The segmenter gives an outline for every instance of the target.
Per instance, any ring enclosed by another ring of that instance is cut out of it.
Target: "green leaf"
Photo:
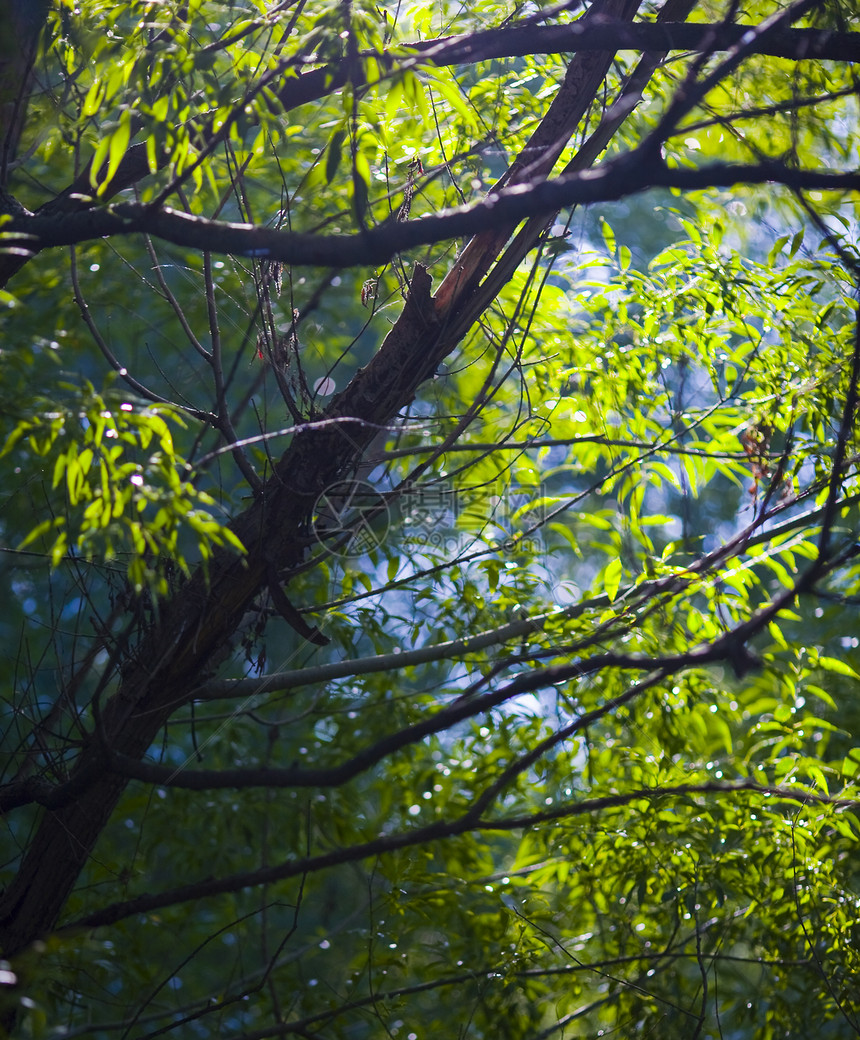
[[[601,231],[608,253],[614,256],[616,251],[616,237],[614,232],[606,220],[601,217],[600,224]]]
[[[603,587],[611,603],[614,600],[617,594],[621,579],[623,569],[621,560],[618,557],[609,563],[604,570],[603,575]]]
[[[819,655],[816,662],[818,666],[828,671],[855,679],[860,681],[860,674],[845,662],[839,659],[823,655]]]
[[[326,183],[331,183],[335,176],[341,162],[343,150],[343,145],[346,138],[346,130],[340,129],[333,134],[328,147],[325,166],[325,177]]]
[[[82,110],[82,115],[86,118],[90,117],[96,114],[101,107],[105,94],[105,85],[104,80],[96,77],[90,86],[84,99]]]

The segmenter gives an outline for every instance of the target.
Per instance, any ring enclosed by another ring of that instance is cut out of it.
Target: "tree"
[[[9,697],[2,806],[8,842],[0,916],[9,1033],[109,1036],[589,1036],[608,1031],[675,1036],[844,1036],[859,1031],[857,902],[858,640],[851,634],[858,590],[856,138],[858,41],[851,4],[605,0],[512,10],[488,0],[436,7],[339,1],[32,5],[16,0],[6,8],[1,69],[5,604],[3,678]]]

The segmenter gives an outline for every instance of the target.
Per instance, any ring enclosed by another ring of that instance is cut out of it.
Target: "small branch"
[[[650,673],[647,677],[552,735],[512,767],[512,776],[545,753],[551,747],[611,713],[671,674],[726,660],[740,676],[756,664],[745,643],[796,597],[799,588],[795,586],[747,620],[712,643],[663,658],[607,653],[566,664],[537,668],[517,676],[502,687],[480,695],[464,694],[429,717],[386,736],[339,764],[312,769],[296,766],[285,768],[248,768],[229,770],[181,770],[106,752],[109,768],[120,775],[150,783],[197,790],[230,788],[340,786],[392,754],[460,722],[497,707],[516,697],[580,679],[611,668]],[[489,789],[471,811],[478,816],[495,797],[509,778],[506,772],[498,783]],[[593,645],[599,634],[565,648],[566,655],[578,653]],[[402,667],[404,663],[402,655],[389,655]]]
[[[206,251],[203,255],[204,281],[211,342],[211,352],[208,360],[213,373],[216,401],[217,426],[224,439],[231,448],[233,458],[252,491],[257,495],[262,491],[263,483],[250,462],[241,445],[232,423],[227,403],[222,357],[222,344],[215,293],[215,284],[212,274],[211,255]]]
[[[280,672],[257,678],[213,680],[191,693],[194,700],[210,700],[244,698],[276,691],[284,691],[312,684],[324,683],[335,679],[403,669],[434,661],[453,659],[476,653],[486,648],[536,634],[549,623],[578,614],[586,608],[577,606],[515,621],[468,637],[425,646],[399,653],[381,654],[363,658],[337,661],[287,672]]]
[[[860,800],[832,796],[800,787],[761,785],[750,779],[735,782],[708,781],[700,783],[683,784],[662,788],[648,788],[594,798],[559,806],[535,813],[489,820],[481,819],[475,829],[483,831],[512,831],[592,813],[600,813],[608,809],[621,808],[639,799],[655,800],[661,797],[688,797],[696,795],[750,793],[796,805],[826,805],[852,812],[860,810]]]
[[[196,352],[208,363],[211,359],[211,354],[200,342],[190,325],[183,309],[173,293],[165,277],[161,263],[149,236],[145,236],[144,242],[163,297],[168,302],[186,337]]]
[[[562,447],[587,444],[598,444],[602,446],[637,449],[651,453],[655,452],[655,444],[647,442],[615,438],[600,434],[592,434],[562,438],[539,438],[517,441],[494,442],[490,441],[468,441],[448,445],[442,455],[458,453],[483,453],[501,451],[521,452],[552,447]],[[656,453],[674,456],[686,456],[744,462],[749,458],[746,452],[712,452],[705,449],[686,448],[666,443],[656,445]],[[407,447],[387,450],[371,457],[374,463],[385,462],[399,458],[431,454],[435,455],[440,451],[436,445],[417,444]]]
[[[117,358],[104,339],[94,319],[81,289],[77,264],[77,252],[73,244],[70,254],[70,278],[72,285],[74,299],[82,318],[99,350],[112,370],[134,391],[147,400],[160,404],[172,404],[174,403],[151,390],[130,374]],[[183,411],[205,420],[213,418],[192,408],[183,407]]]

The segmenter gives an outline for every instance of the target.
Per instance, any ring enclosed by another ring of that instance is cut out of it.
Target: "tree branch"
[[[664,788],[646,788],[574,802],[518,817],[473,820],[468,812],[453,821],[438,821],[423,827],[393,835],[385,835],[348,848],[337,848],[325,853],[254,870],[244,871],[218,878],[210,878],[158,893],[148,893],[104,908],[67,924],[59,931],[72,931],[110,925],[129,917],[175,905],[289,879],[406,848],[425,845],[469,832],[518,830],[543,822],[590,814],[624,806],[641,799],[652,801],[664,798],[714,794],[719,795],[752,794],[793,803],[825,805],[854,810],[860,806],[856,800],[834,797],[799,787],[765,786],[748,779],[733,783],[711,782],[678,785]]]
[[[156,212],[141,204],[128,202],[99,209],[50,217],[39,214],[10,214],[0,233],[0,242],[6,248],[35,253],[43,249],[121,235],[147,234],[183,247],[248,257],[260,257],[289,264],[343,269],[358,266],[378,266],[409,249],[476,234],[498,226],[499,222],[512,223],[567,207],[615,200],[654,188],[692,190],[739,185],[779,184],[793,190],[860,191],[860,170],[843,173],[817,169],[799,170],[777,161],[752,164],[713,164],[695,169],[670,168],[641,148],[593,169],[530,184],[504,188],[478,203],[406,222],[395,222],[348,236],[285,232],[253,225],[214,221],[165,208]]]
[[[633,23],[618,19],[596,18],[562,26],[522,24],[439,40],[400,45],[395,51],[362,53],[362,59],[374,58],[382,68],[403,70],[423,64],[442,66],[469,64],[487,60],[531,54],[549,54],[624,49],[667,52],[673,50],[699,51],[706,47],[710,52],[730,49],[744,41],[749,54],[762,54],[796,60],[821,59],[840,61],[854,61],[860,47],[860,34],[825,30],[781,28],[752,43],[744,40],[753,26],[690,24],[682,22]],[[290,77],[275,95],[286,113],[328,95],[350,82],[357,88],[369,86],[360,70],[343,61]],[[146,144],[142,142],[130,146],[109,184],[103,187],[101,198],[105,201],[151,174]],[[93,209],[88,166],[75,181],[39,210],[39,217],[56,217]],[[35,254],[25,248],[20,253],[14,248],[0,255],[0,288]],[[294,56],[280,66],[278,75],[297,64]],[[275,82],[275,73],[266,74],[263,85]],[[326,266],[335,266],[331,261],[320,260]],[[62,242],[85,241],[85,237]]]
[[[606,49],[646,51],[724,51],[736,46],[753,27],[749,25],[703,24],[679,22],[633,23],[617,20],[606,20],[597,24],[586,25],[579,22],[557,26],[517,25],[445,39],[403,45],[438,66],[468,64],[500,58]],[[754,44],[750,53],[796,60],[819,59],[839,61],[856,61],[860,42],[860,33],[825,30],[785,28]]]

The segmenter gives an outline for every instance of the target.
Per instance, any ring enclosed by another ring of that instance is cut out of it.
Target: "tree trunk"
[[[472,291],[504,247],[512,228],[474,238],[449,274],[437,299],[430,298],[430,274],[417,264],[406,306],[375,357],[332,402],[322,418],[348,420],[305,430],[295,436],[259,499],[235,521],[232,528],[249,551],[243,559],[220,551],[209,564],[209,582],[201,569],[161,609],[159,620],[124,661],[121,686],[100,711],[94,711],[95,729],[69,777],[75,793],[70,803],[45,812],[12,884],[0,900],[0,946],[8,957],[52,930],[78,877],[128,781],[109,766],[112,751],[141,759],[170,715],[189,700],[211,658],[235,632],[250,603],[267,587],[272,575],[296,565],[303,556],[313,505],[322,491],[352,470],[381,425],[390,424],[487,305],[475,299]],[[614,52],[584,52],[575,56],[546,118],[508,174],[515,178],[547,175],[608,71]],[[632,18],[639,0],[605,0],[591,9],[589,17]],[[468,277],[464,277],[464,257],[468,263]]]

